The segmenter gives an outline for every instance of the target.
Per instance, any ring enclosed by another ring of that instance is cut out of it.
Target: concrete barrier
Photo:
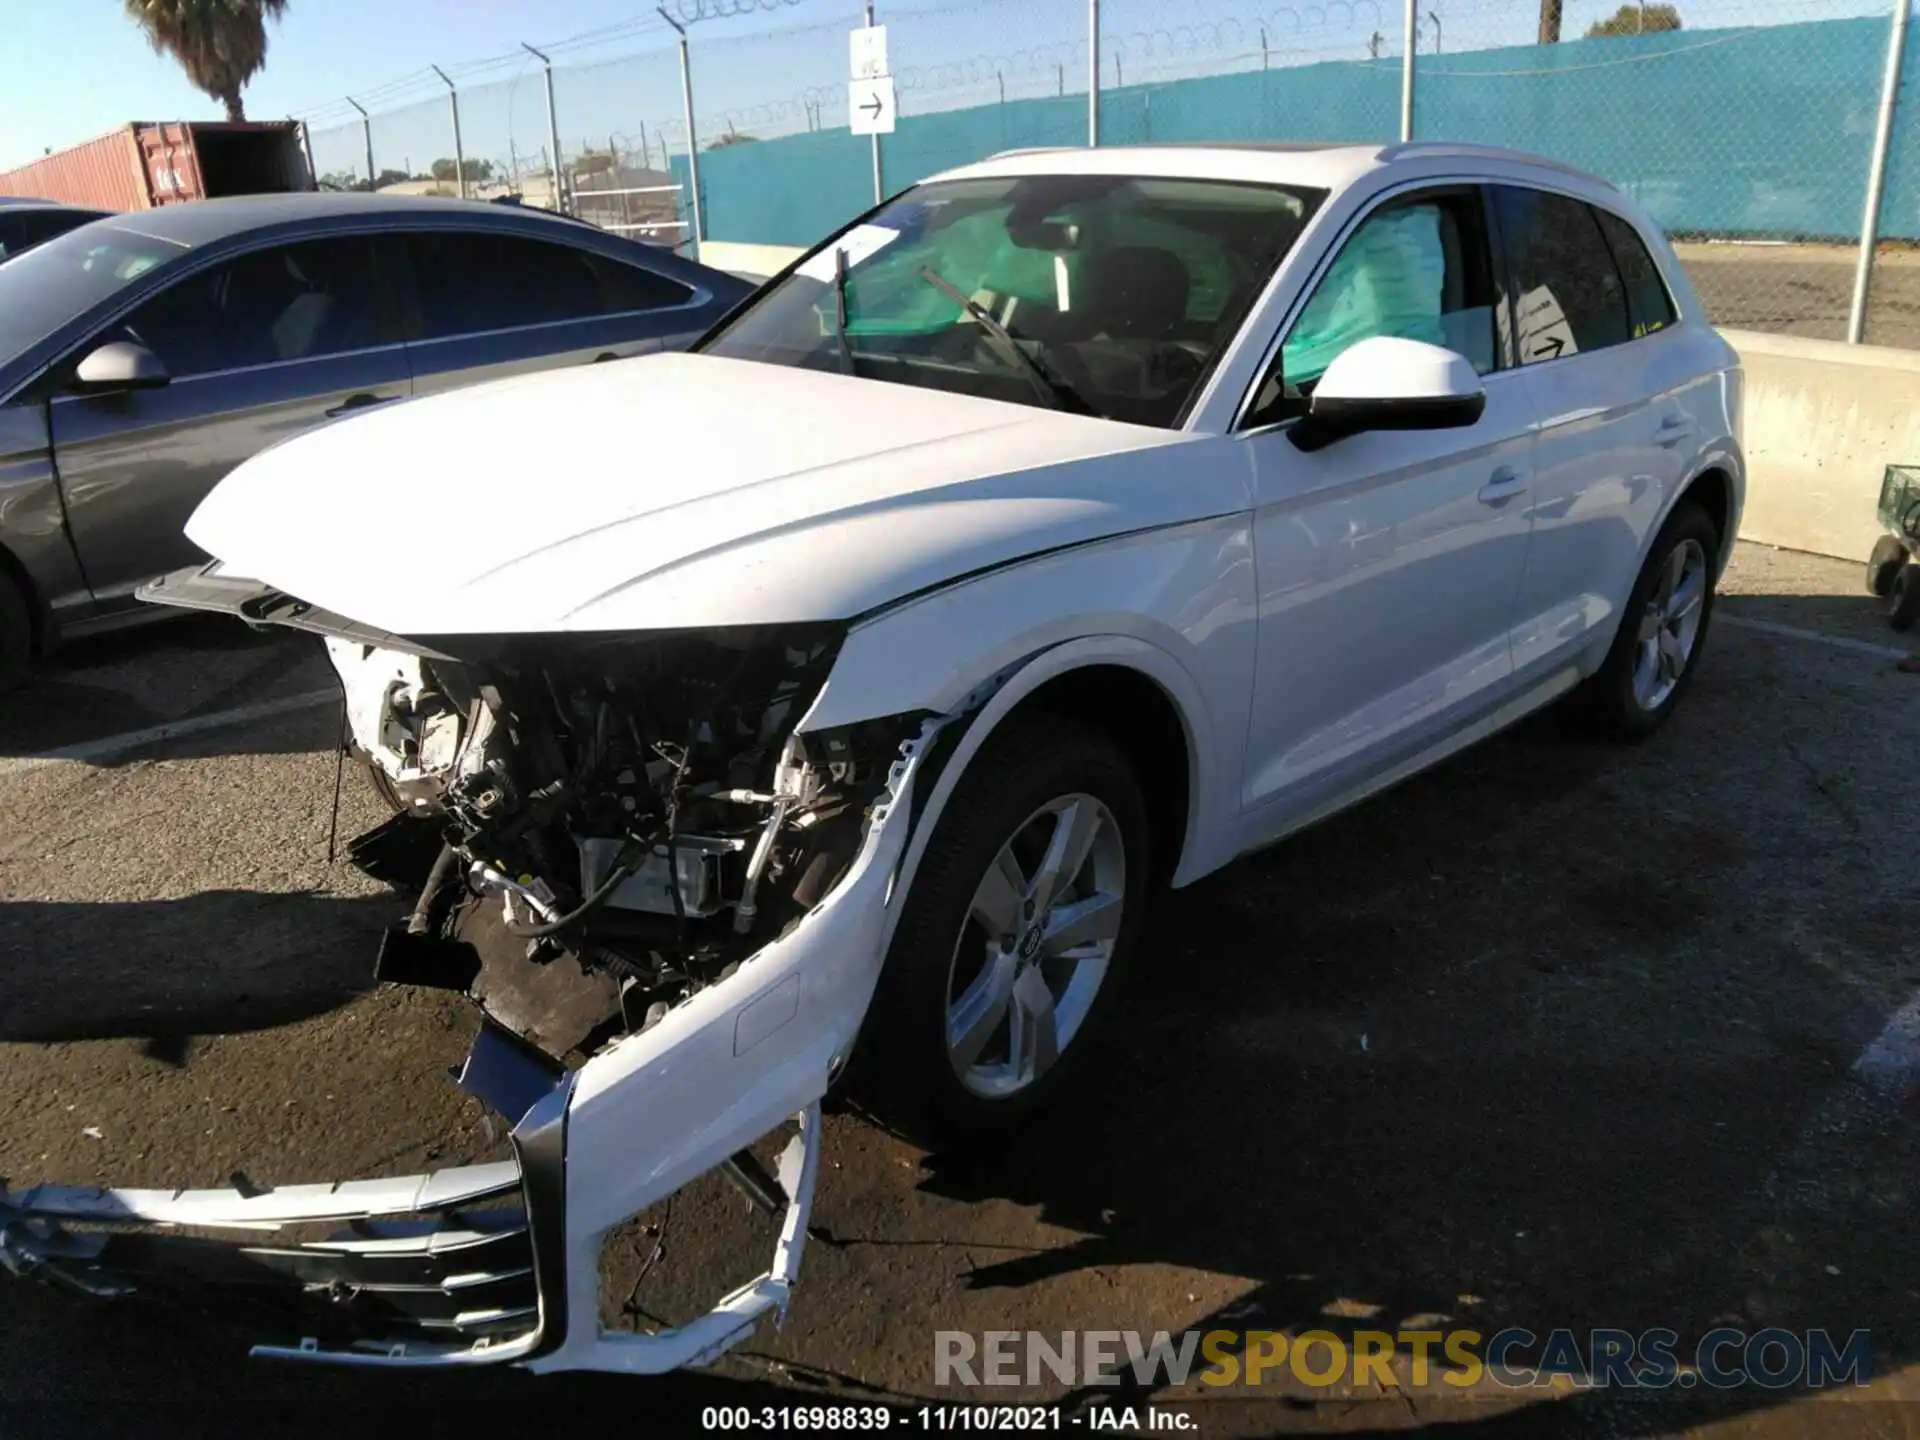
[[[1920,351],[1863,346],[1744,330],[1722,331],[1739,352],[1746,374],[1745,437],[1750,479],[1741,537],[1774,546],[1864,561],[1880,531],[1874,511],[1885,467],[1891,463],[1920,463]],[[758,278],[775,274],[802,253],[800,248],[708,241],[702,251],[705,263]]]
[[[1749,483],[1741,537],[1793,549],[1863,561],[1881,531],[1874,512],[1885,468],[1889,463],[1920,463],[1920,352],[1728,329],[1724,334],[1740,353],[1746,378],[1744,426]]]
[[[700,259],[703,264],[735,274],[764,280],[776,274],[805,251],[800,247],[706,240],[700,245]]]

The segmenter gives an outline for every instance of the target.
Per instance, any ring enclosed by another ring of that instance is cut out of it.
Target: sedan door
[[[96,600],[108,608],[130,603],[133,590],[149,578],[203,558],[182,531],[201,499],[235,466],[277,441],[323,421],[409,394],[410,380],[396,321],[382,313],[372,242],[365,236],[339,236],[264,247],[210,265],[177,280],[70,355],[70,367],[108,340],[131,340],[153,350],[168,372],[166,385],[95,395],[57,394],[50,404],[50,429],[74,544]]]
[[[1653,526],[1683,478],[1701,431],[1695,411],[1717,399],[1717,377],[1704,371],[1650,257],[1630,225],[1571,196],[1505,185],[1496,189],[1511,274],[1517,356],[1541,420],[1532,543],[1515,628],[1515,671],[1522,681],[1585,660],[1591,669],[1611,643]]]
[[[1512,693],[1509,636],[1528,546],[1534,415],[1527,388],[1507,359],[1482,190],[1470,186],[1416,191],[1389,198],[1352,229],[1296,315],[1245,422],[1256,474],[1255,547],[1259,596],[1259,640],[1245,788],[1249,845],[1296,827],[1330,805],[1384,780],[1497,709]],[[1362,433],[1307,452],[1288,434],[1330,361],[1349,344],[1383,333],[1441,344],[1467,357],[1484,378],[1486,410],[1469,428]]]
[[[418,314],[409,351],[417,391],[422,394],[529,371],[629,357],[661,350],[664,341],[701,329],[702,297],[677,281],[586,248],[515,233],[466,229],[415,232],[404,236]]]

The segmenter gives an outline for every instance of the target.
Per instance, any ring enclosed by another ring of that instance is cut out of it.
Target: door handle
[[[381,396],[368,392],[359,392],[346,397],[343,401],[323,412],[327,418],[337,418],[346,414],[375,407],[402,398],[397,396]]]
[[[1526,479],[1517,471],[1509,467],[1503,466],[1496,470],[1489,481],[1478,490],[1479,502],[1491,506],[1500,506],[1529,489]]]
[[[1696,427],[1692,419],[1682,414],[1668,415],[1658,428],[1655,435],[1656,443],[1662,447],[1671,447],[1694,433]]]

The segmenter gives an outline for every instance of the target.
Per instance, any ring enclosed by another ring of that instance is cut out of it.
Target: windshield
[[[156,267],[186,253],[179,243],[151,238],[105,225],[90,223],[0,263],[0,362],[8,361]]]
[[[825,370],[1071,410],[1144,425],[1173,426],[1326,192],[1292,187],[1178,178],[1047,175],[944,181],[916,187],[841,234],[755,300],[699,348],[716,355]]]

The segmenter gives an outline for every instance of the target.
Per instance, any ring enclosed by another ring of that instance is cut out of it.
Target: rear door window
[[[1676,316],[1670,294],[1656,264],[1636,229],[1625,220],[1595,206],[1594,212],[1611,250],[1625,286],[1633,337],[1640,338],[1674,323]]]
[[[672,281],[575,247],[518,236],[476,231],[414,233],[406,237],[420,310],[420,338],[430,340],[660,308],[686,302],[692,292]]]
[[[1501,228],[1513,280],[1515,349],[1521,364],[1535,364],[1624,344],[1631,332],[1624,284],[1592,210],[1581,201],[1553,193],[1517,187],[1498,187]]]
[[[372,240],[364,236],[342,236],[257,250],[187,276],[140,306],[122,323],[127,336],[155,351],[174,379],[234,369],[316,358],[370,347],[383,342],[376,288]]]

